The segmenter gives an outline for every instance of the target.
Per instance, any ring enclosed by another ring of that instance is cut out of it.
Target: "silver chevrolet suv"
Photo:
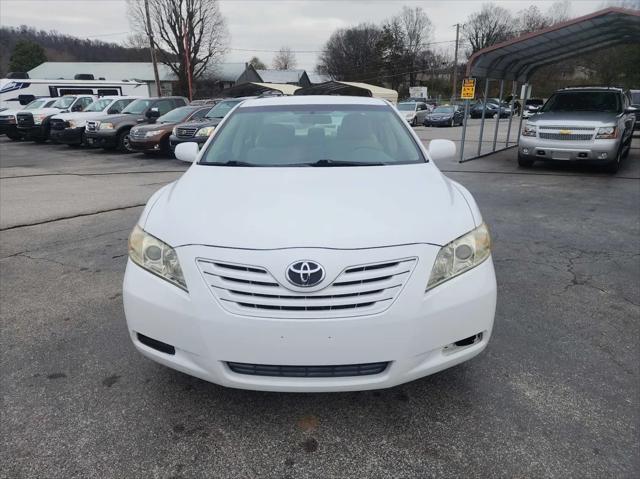
[[[528,118],[521,132],[518,150],[518,164],[522,167],[529,167],[537,160],[554,160],[569,161],[586,160],[605,165],[610,172],[617,172],[621,159],[628,154],[632,138],[635,120],[635,108],[631,107],[629,97],[620,88],[600,87],[575,87],[558,90],[550,97],[538,113]]]

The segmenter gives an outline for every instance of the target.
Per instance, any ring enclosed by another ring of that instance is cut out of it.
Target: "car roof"
[[[330,95],[300,95],[296,96],[283,96],[263,98],[257,98],[244,101],[239,107],[242,108],[248,107],[265,106],[299,105],[368,105],[376,105],[385,106],[389,104],[385,101],[377,98],[354,96]]]
[[[617,87],[595,86],[578,86],[574,87],[568,87],[557,90],[556,92],[573,91],[610,91],[623,93],[622,89]]]

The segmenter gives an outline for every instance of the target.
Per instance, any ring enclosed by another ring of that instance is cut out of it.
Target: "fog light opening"
[[[543,156],[547,155],[546,154],[545,150],[537,150],[537,155]]]
[[[146,336],[139,333],[137,333],[137,337],[138,341],[147,346],[151,348],[166,354],[175,355],[175,349],[173,346]]]
[[[585,152],[581,152],[576,155],[580,158],[587,158],[588,156],[589,155]]]
[[[597,155],[598,159],[606,159],[608,158],[608,154],[606,152],[602,152]]]
[[[527,148],[523,148],[522,151],[523,154],[528,155],[529,153],[529,149]]]
[[[482,341],[483,333],[479,333],[472,336],[468,337],[447,345],[443,349],[443,353],[451,353],[459,349],[467,347],[478,343]]]

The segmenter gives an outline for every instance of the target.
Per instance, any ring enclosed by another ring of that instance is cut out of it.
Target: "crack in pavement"
[[[15,225],[7,227],[1,228],[0,227],[0,231],[7,231],[25,227],[36,226],[55,222],[65,220],[73,219],[77,218],[97,215],[110,212],[127,210],[128,209],[136,208],[145,206],[146,203],[141,203],[127,206],[101,210],[93,212],[86,213],[82,213],[70,216],[62,217],[40,221],[31,223]]]

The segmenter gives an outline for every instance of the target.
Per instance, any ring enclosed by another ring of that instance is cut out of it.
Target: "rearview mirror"
[[[432,160],[436,162],[443,160],[450,159],[454,157],[456,153],[456,147],[454,143],[450,140],[438,139],[434,139],[429,143],[428,150],[429,155]]]
[[[175,155],[177,159],[186,162],[192,163],[196,160],[199,150],[198,144],[194,142],[185,142],[177,145],[175,149]]]

